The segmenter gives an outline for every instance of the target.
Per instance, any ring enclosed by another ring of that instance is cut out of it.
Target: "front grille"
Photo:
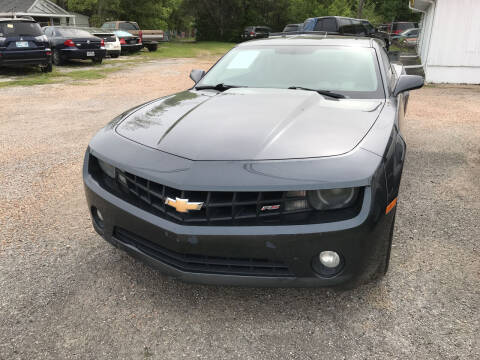
[[[360,212],[363,195],[363,188],[359,191],[355,203],[351,207],[338,210],[321,211],[315,210],[308,205],[304,192],[271,191],[261,192],[188,191],[182,190],[160,184],[121,170],[116,170],[117,175],[115,180],[108,177],[99,169],[97,160],[92,155],[90,174],[106,189],[126,201],[153,214],[179,224],[192,225],[238,226],[271,225],[292,225],[325,223],[350,219],[356,216]],[[167,198],[176,199],[187,199],[191,202],[203,202],[201,209],[182,213],[165,203]],[[305,207],[301,209],[291,210],[289,205],[300,201],[305,203]],[[123,177],[126,181],[126,185],[120,181],[118,177]]]
[[[114,230],[114,238],[124,244],[129,245],[134,247],[143,253],[157,260],[183,271],[189,272],[251,276],[282,277],[293,277],[294,275],[289,271],[288,267],[285,263],[277,261],[272,261],[265,259],[219,257],[181,253],[172,251],[121,228],[116,227]]]

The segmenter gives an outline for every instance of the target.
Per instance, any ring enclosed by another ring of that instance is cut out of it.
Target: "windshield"
[[[0,24],[0,37],[21,36],[34,36],[34,37],[43,35],[40,27],[38,23],[30,22],[4,22]]]
[[[372,48],[361,48],[326,46],[249,46],[235,48],[226,55],[207,73],[197,86],[213,86],[220,84],[231,86],[242,86],[258,88],[282,88],[286,89],[293,86],[321,90],[328,90],[352,98],[380,98],[384,97],[383,87],[380,81],[375,53]]]
[[[56,31],[60,36],[67,37],[91,37],[92,35],[88,32],[84,30],[71,28],[58,28],[60,29],[56,29]]]

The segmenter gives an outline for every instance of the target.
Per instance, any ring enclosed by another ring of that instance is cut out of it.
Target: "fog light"
[[[315,272],[322,277],[326,278],[330,278],[336,276],[341,273],[345,266],[345,261],[342,255],[334,251],[322,251],[317,255],[312,258],[312,267]]]
[[[331,251],[322,251],[319,255],[319,259],[321,264],[328,268],[336,268],[340,263],[340,257],[337,252]]]
[[[99,219],[99,220],[103,222],[104,221],[103,216],[99,210],[97,208],[96,211],[97,215]]]
[[[104,226],[104,219],[102,214],[96,207],[92,207],[91,211],[92,213],[92,217],[95,224],[98,228],[103,230]]]

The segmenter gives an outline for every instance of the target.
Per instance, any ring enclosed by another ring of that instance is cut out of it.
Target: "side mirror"
[[[398,80],[396,86],[394,90],[394,96],[398,96],[401,93],[406,91],[413,90],[421,88],[424,84],[424,80],[422,76],[414,75],[401,75]]]
[[[204,76],[206,72],[203,70],[192,70],[190,74],[190,78],[196,83],[198,83]]]

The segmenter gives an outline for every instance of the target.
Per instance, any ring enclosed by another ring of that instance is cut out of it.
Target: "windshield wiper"
[[[292,86],[287,89],[299,90],[312,91],[313,91],[318,93],[322,95],[328,96],[336,99],[345,98],[346,98],[344,95],[327,90],[315,89],[308,88],[296,86]]]
[[[229,85],[222,83],[218,83],[220,84],[214,85],[196,86],[195,89],[198,90],[212,89],[215,90],[222,92],[232,88],[243,88],[247,86],[243,86]]]

